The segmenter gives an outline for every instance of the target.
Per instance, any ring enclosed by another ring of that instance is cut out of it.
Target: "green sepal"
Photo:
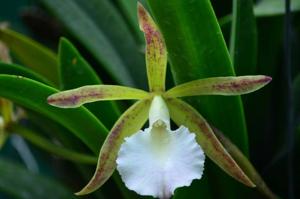
[[[117,156],[122,143],[124,142],[124,138],[138,132],[142,127],[148,118],[148,114],[150,105],[150,100],[140,100],[130,107],[119,119],[115,124],[111,130],[104,143],[102,147],[99,155],[97,167],[93,177],[87,185],[80,191],[75,194],[78,195],[84,195],[90,193],[94,191],[104,184],[108,178],[112,175],[115,169]]]
[[[217,138],[214,133],[210,126],[202,116],[192,107],[186,103],[178,99],[170,98],[165,100],[166,101],[170,111],[170,115],[172,120],[178,125],[183,125],[187,127],[190,131],[196,134],[196,140],[202,148],[207,156],[213,161],[228,174],[234,178],[238,181],[250,187],[255,187],[255,185],[243,171],[231,156],[226,150]]]

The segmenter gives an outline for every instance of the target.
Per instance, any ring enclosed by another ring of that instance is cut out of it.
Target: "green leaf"
[[[21,34],[8,29],[0,29],[0,40],[4,41],[8,46],[13,54],[15,55],[20,62],[46,78],[50,81],[56,85],[58,85],[58,70],[57,57],[52,51],[38,43],[27,37]]]
[[[171,65],[171,70],[176,84],[179,84],[202,78],[224,76],[234,76],[235,74],[227,48],[220,28],[211,4],[209,0],[193,1],[171,0],[162,1],[148,0],[151,9],[165,40]],[[245,122],[244,113],[240,96],[202,96],[187,99],[207,120],[211,124],[222,130],[241,150],[243,153],[248,154],[248,137]],[[223,197],[233,198],[237,191],[234,187],[237,183],[233,182],[225,175],[220,174],[215,169],[210,172],[218,174],[212,183],[223,183],[218,192]],[[193,186],[194,191],[201,188]],[[213,167],[209,167],[207,170],[213,169]]]
[[[246,75],[255,74],[256,69],[257,43],[256,20],[254,16],[253,9],[253,0],[233,0],[233,14],[231,27],[230,50],[231,57],[233,65],[238,76],[239,75]]]
[[[47,79],[31,70],[23,66],[22,66],[15,64],[9,64],[1,62],[0,63],[0,74],[6,74],[22,76],[38,81],[46,84],[49,85],[53,86],[53,84],[47,80]]]
[[[37,174],[31,172],[27,170],[22,166],[10,161],[11,160],[0,158],[0,190],[8,195],[18,199],[31,199],[35,198],[36,199],[40,198],[47,199],[54,199],[52,198],[61,199],[75,199],[75,198],[71,191],[66,188],[59,182],[44,176]]]
[[[73,36],[75,36],[83,45],[109,73],[115,80],[125,85],[132,85],[136,83],[131,76],[133,73],[135,77],[139,77],[141,83],[145,84],[144,80],[145,78],[144,68],[142,66],[143,62],[142,55],[138,52],[138,48],[133,38],[120,15],[111,4],[109,1],[98,1],[94,0],[88,1],[81,1],[71,0],[67,1],[55,0],[40,0],[56,17],[60,19],[63,24]]]
[[[179,0],[163,1],[148,0],[150,6],[165,39],[171,64],[173,76],[177,84],[183,83],[189,81],[207,77],[222,76],[230,76],[234,75],[234,71],[230,59],[220,28],[210,3],[208,0],[196,1],[183,1]],[[243,110],[240,97],[222,97],[208,96],[195,99],[192,103],[212,124],[220,129],[235,143],[247,154],[248,148],[247,134],[245,124]]]
[[[102,82],[99,78],[96,73],[93,69],[80,54],[72,44],[71,42],[64,38],[60,39],[59,52],[59,64],[61,84],[61,89],[64,90],[71,89],[85,85],[102,84]],[[98,103],[87,104],[86,107],[102,122],[108,127],[111,127],[116,120],[117,120],[120,113],[115,103],[116,102],[96,102]]]
[[[94,175],[90,181],[80,192],[76,193],[76,195],[82,195],[90,193],[94,191],[103,185],[106,181],[113,173],[115,169],[117,156],[122,143],[124,142],[124,138],[128,137],[135,133],[139,131],[147,120],[148,118],[150,104],[150,100],[140,100],[134,104],[125,112],[122,115],[111,130],[104,143],[102,147],[99,155],[97,167]]]
[[[0,96],[4,97],[18,104],[27,108],[43,114],[64,126],[78,137],[84,143],[96,154],[98,152],[101,145],[107,133],[107,129],[103,126],[101,122],[96,119],[87,109],[83,108],[72,109],[66,110],[53,107],[47,104],[47,97],[54,93],[58,91],[51,87],[45,85],[36,81],[23,77],[11,75],[0,75],[0,85],[2,85],[0,88]]]

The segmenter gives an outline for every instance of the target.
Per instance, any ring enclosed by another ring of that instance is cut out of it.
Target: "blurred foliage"
[[[11,0],[1,2],[0,11],[0,23],[5,22],[9,23],[9,29],[0,28],[0,39],[10,49],[13,63],[0,62],[0,96],[11,100],[14,104],[14,121],[20,128],[7,123],[4,132],[8,137],[0,153],[0,198],[8,199],[13,198],[77,198],[71,193],[79,190],[92,174],[95,167],[63,156],[60,149],[67,150],[66,156],[73,154],[91,158],[93,162],[108,131],[121,113],[131,102],[118,103],[99,102],[76,109],[59,109],[49,106],[46,101],[47,96],[59,90],[72,88],[89,84],[112,84],[133,85],[139,88],[146,88],[146,77],[144,55],[144,40],[138,26],[136,14],[136,0],[92,0],[88,1],[74,0]],[[230,2],[213,0],[192,1],[178,0],[169,0],[161,1],[149,0],[141,2],[150,9],[162,32],[168,49],[171,71],[169,75],[171,84],[176,84],[204,77],[255,74],[270,75],[273,79],[272,83],[258,92],[242,97],[192,97],[186,99],[214,126],[220,130],[246,155],[272,191],[282,198],[297,198],[300,194],[300,163],[299,159],[300,125],[300,108],[299,104],[300,88],[300,0],[291,0],[291,28],[286,38],[284,1],[276,0],[234,0]],[[250,189],[236,182],[208,160],[203,179],[194,181],[191,187],[176,190],[174,198],[265,198],[257,189]],[[143,198],[126,189],[116,172],[113,179],[108,181],[101,189],[86,198]],[[12,133],[25,139],[25,144],[14,144]],[[34,173],[31,169],[30,164],[36,164],[39,169]],[[287,53],[286,45],[288,41],[292,52]],[[292,82],[292,91],[288,86],[289,77]],[[286,57],[290,57],[290,64],[286,62]],[[45,142],[43,147],[36,142]],[[290,66],[291,74],[286,72]],[[49,149],[57,147],[58,151]],[[290,113],[293,117],[288,119]]]

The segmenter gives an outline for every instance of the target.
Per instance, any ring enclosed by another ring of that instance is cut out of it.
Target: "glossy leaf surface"
[[[58,85],[58,70],[57,57],[52,51],[33,40],[21,34],[8,29],[0,29],[0,40],[4,41],[8,46],[13,54],[17,57],[20,62],[46,78],[52,82],[56,85]]]
[[[231,62],[223,37],[209,0],[195,1],[188,1],[174,0],[163,1],[147,0],[163,35],[167,46],[169,58],[174,79],[177,84],[208,77],[226,76],[230,76],[234,75],[234,71]],[[206,118],[225,133],[235,143],[247,154],[248,148],[248,142],[242,106],[240,97],[213,97],[207,96],[200,99],[191,101],[192,105],[198,109]],[[229,117],[227,113],[231,113]]]
[[[38,0],[41,2],[56,16],[57,16],[66,27],[97,60],[110,75],[118,82],[124,85],[132,85],[136,83],[132,77],[133,75],[141,78],[139,83],[143,83],[142,80],[145,76],[144,69],[141,67],[143,63],[142,54],[140,54],[134,40],[124,24],[124,23],[120,15],[115,10],[110,1],[99,1],[93,0],[86,2],[75,0],[66,1],[56,0]],[[103,17],[101,13],[106,13],[106,16],[110,16],[109,18]],[[132,69],[128,71],[127,67]]]
[[[94,70],[80,54],[77,50],[72,44],[71,42],[64,38],[60,39],[59,54],[59,64],[61,85],[61,89],[64,90],[71,89],[86,85],[102,84],[102,82]],[[113,102],[99,102],[86,105],[87,108],[108,127],[110,128],[117,119],[120,113],[115,103]]]
[[[252,75],[256,73],[257,40],[256,21],[253,10],[253,0],[233,0],[233,11],[231,27],[230,48],[231,59],[237,75]]]
[[[0,75],[0,84],[2,85],[0,88],[0,96],[8,99],[20,105],[43,114],[63,125],[73,133],[80,139],[95,153],[97,153],[100,147],[102,142],[106,136],[107,130],[88,110],[84,108],[72,109],[66,110],[53,107],[48,104],[46,98],[58,90],[27,78],[11,75]]]

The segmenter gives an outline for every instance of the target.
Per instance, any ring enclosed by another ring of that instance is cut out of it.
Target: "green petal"
[[[110,85],[88,85],[90,86],[85,86],[74,89],[69,90],[60,92],[52,95],[48,97],[48,103],[55,106],[62,108],[73,108],[78,107],[85,103],[108,100],[114,100],[137,99],[143,99],[148,97],[150,94],[142,90],[122,86]]]
[[[171,119],[178,125],[183,125],[187,127],[190,131],[195,133],[197,142],[200,144],[207,156],[219,166],[227,173],[234,178],[244,184],[251,187],[255,187],[255,185],[241,169],[239,166],[225,149],[214,134],[211,128],[204,118],[199,114],[196,110],[186,103],[180,100],[176,99],[167,99],[166,101],[170,111]]]
[[[271,77],[262,75],[258,75],[254,76],[241,76],[235,77],[231,76],[227,77],[216,77],[201,79],[185,83],[177,86],[173,88],[166,92],[165,97],[183,97],[187,96],[208,95],[224,95],[228,96],[233,95],[240,95],[250,93],[255,91],[261,88],[270,82],[272,79]]]
[[[116,161],[117,155],[121,145],[124,141],[124,138],[129,136],[135,133],[142,128],[148,117],[149,108],[150,104],[150,100],[143,100],[137,102],[133,105],[121,116],[112,129],[106,139],[102,147],[99,155],[97,167],[93,177],[90,181],[80,192],[76,193],[76,195],[82,195],[90,193],[94,191],[104,184],[109,177],[111,176],[115,169],[116,165]]]
[[[150,91],[164,91],[165,89],[166,65],[167,67],[167,53],[164,41],[162,36],[157,26],[149,14],[142,5],[138,2],[138,16],[139,20],[140,28],[145,34],[146,46],[146,60],[147,72],[149,87]]]

